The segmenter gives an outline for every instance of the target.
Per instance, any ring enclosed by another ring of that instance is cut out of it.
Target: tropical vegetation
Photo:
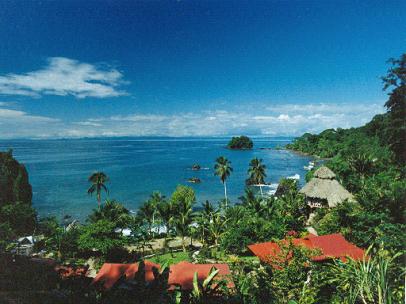
[[[20,290],[28,291],[32,285],[43,289],[31,299],[39,299],[38,303],[294,303],[308,304],[315,303],[381,304],[402,303],[404,296],[404,267],[406,236],[406,172],[404,153],[406,117],[405,70],[406,54],[399,59],[390,61],[394,64],[383,79],[385,89],[392,89],[386,104],[387,113],[375,116],[372,121],[359,128],[326,130],[318,134],[305,133],[286,147],[294,151],[313,155],[335,172],[340,183],[354,195],[355,201],[345,201],[334,208],[319,208],[310,224],[319,234],[342,233],[348,241],[366,250],[364,258],[358,261],[347,258],[320,263],[312,259],[313,252],[295,245],[292,238],[307,235],[309,208],[296,180],[282,179],[274,196],[259,195],[251,185],[265,183],[266,167],[262,160],[255,158],[249,164],[247,186],[238,202],[229,205],[226,182],[233,170],[229,160],[221,156],[215,160],[214,170],[224,187],[224,199],[198,204],[193,188],[179,184],[168,198],[155,191],[133,215],[119,201],[101,199],[101,191],[107,191],[108,176],[99,171],[90,177],[89,194],[96,193],[98,205],[83,223],[66,223],[56,218],[37,218],[31,203],[32,194],[25,168],[14,159],[11,152],[0,153],[0,251],[0,282],[5,290],[15,291],[14,287],[3,282],[10,280],[18,283]],[[123,278],[109,291],[101,291],[82,282],[59,281],[47,273],[41,273],[49,290],[40,284],[39,271],[26,260],[13,256],[12,241],[26,234],[35,234],[44,237],[35,244],[37,252],[45,251],[47,257],[66,264],[83,265],[95,264],[95,271],[104,262],[128,263],[138,261],[139,269],[133,281]],[[177,289],[168,291],[168,264],[181,260],[203,263],[227,263],[230,267],[233,287],[227,288],[227,281],[217,280],[218,272],[214,267],[203,282],[198,282],[196,273],[192,290],[184,291]],[[267,241],[278,242],[281,252],[264,263],[249,254],[247,245]],[[146,282],[144,261],[148,258],[163,265],[160,270],[155,268],[153,282]],[[21,269],[36,270],[32,276],[21,277]],[[314,170],[310,170],[307,179],[312,177]],[[125,284],[126,288],[119,288],[120,284]]]

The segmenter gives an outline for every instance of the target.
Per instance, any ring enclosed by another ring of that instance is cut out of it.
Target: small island
[[[232,137],[232,138],[229,143],[228,142],[227,148],[231,149],[242,150],[252,149],[253,147],[253,143],[251,139],[249,137],[245,136],[241,135],[243,136],[236,137]]]

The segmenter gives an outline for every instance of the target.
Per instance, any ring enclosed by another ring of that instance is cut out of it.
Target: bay
[[[0,152],[11,148],[15,158],[26,166],[33,189],[33,205],[41,217],[53,215],[59,217],[66,215],[82,220],[97,206],[96,198],[86,194],[89,186],[87,179],[93,171],[103,171],[111,178],[108,183],[109,195],[103,194],[103,198],[117,199],[133,212],[144,202],[153,191],[159,191],[168,197],[179,183],[194,187],[199,205],[207,199],[214,203],[222,199],[224,194],[222,185],[218,177],[214,176],[213,169],[215,159],[220,156],[224,156],[232,162],[233,172],[227,182],[229,199],[233,203],[237,202],[239,197],[243,194],[249,161],[255,157],[262,158],[267,168],[267,183],[276,183],[283,177],[299,174],[301,178],[299,183],[303,184],[306,171],[302,168],[312,159],[307,156],[299,155],[287,150],[278,150],[274,148],[290,143],[293,138],[253,138],[254,150],[235,151],[224,148],[230,138],[122,138],[76,139],[28,140],[0,140]],[[196,177],[202,181],[198,184],[189,184],[187,178]],[[192,171],[191,166],[197,163],[203,168],[199,171]]]

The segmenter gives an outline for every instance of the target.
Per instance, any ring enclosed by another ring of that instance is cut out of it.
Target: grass
[[[162,264],[164,264],[166,261],[168,264],[169,265],[178,263],[182,261],[188,261],[190,262],[189,254],[188,252],[184,252],[180,251],[182,252],[174,252],[173,254],[169,253],[164,254],[155,256],[148,259],[155,263]]]
[[[244,261],[258,261],[259,263],[259,260],[257,256],[239,256],[239,260],[240,259]]]

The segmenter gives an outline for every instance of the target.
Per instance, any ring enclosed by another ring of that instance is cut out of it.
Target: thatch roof
[[[334,172],[327,167],[323,166],[319,168],[314,172],[314,177],[322,179],[335,179],[336,176]]]
[[[299,191],[302,193],[308,198],[318,199],[327,201],[329,207],[333,207],[347,199],[349,200],[353,200],[353,195],[344,188],[335,178],[336,175],[328,168],[323,166],[316,170],[313,178]]]

